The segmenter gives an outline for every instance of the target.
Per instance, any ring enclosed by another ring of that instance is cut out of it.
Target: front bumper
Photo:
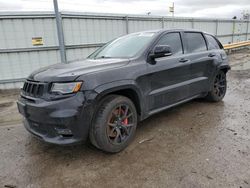
[[[89,129],[94,110],[93,104],[90,101],[92,100],[87,100],[83,92],[79,92],[71,97],[53,101],[46,101],[42,99],[37,99],[29,100],[28,98],[22,97],[17,101],[18,108],[20,113],[24,116],[24,125],[27,130],[34,135],[45,142],[62,145],[70,145],[85,141],[87,140],[88,136]]]

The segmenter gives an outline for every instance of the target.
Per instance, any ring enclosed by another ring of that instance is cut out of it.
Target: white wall
[[[223,44],[245,40],[250,38],[250,24],[244,21],[221,20],[207,19],[177,18],[165,17],[135,16],[100,14],[86,14],[80,13],[62,12],[62,21],[67,60],[71,60],[85,57],[91,53],[100,46],[112,39],[119,36],[138,31],[166,28],[191,28],[208,32],[216,35]],[[60,58],[55,18],[53,12],[25,12],[17,13],[12,12],[10,13],[0,13],[0,89],[19,87],[21,84],[16,81],[26,77],[34,70],[38,68],[60,62]],[[32,37],[42,37],[44,42],[43,46],[32,46]],[[248,36],[245,34],[248,32]]]

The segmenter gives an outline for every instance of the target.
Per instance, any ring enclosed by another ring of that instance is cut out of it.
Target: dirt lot
[[[89,146],[60,147],[43,143],[32,137],[23,127],[14,102],[18,96],[13,93],[1,93],[0,107],[0,187],[99,187],[183,187],[187,188],[214,187],[240,187],[245,188],[250,187],[250,50],[235,53],[230,55],[232,70],[228,75],[228,92],[223,102],[217,103],[209,103],[203,100],[196,100],[160,113],[140,123],[135,140],[126,150],[118,154],[112,155],[101,152]]]

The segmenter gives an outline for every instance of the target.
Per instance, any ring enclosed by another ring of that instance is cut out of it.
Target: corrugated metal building
[[[216,35],[223,44],[240,41],[249,40],[250,36],[250,26],[249,21],[234,20],[202,19],[159,17],[147,16],[104,14],[91,14],[83,13],[61,12],[62,23],[62,27],[66,52],[66,56],[68,61],[79,58],[85,57],[103,44],[112,39],[119,36],[138,31],[165,28],[191,28],[205,31]],[[53,12],[11,12],[6,13],[0,13],[0,89],[16,88],[21,87],[23,79],[29,75],[34,70],[38,68],[60,62],[60,56],[59,49],[55,16]]]

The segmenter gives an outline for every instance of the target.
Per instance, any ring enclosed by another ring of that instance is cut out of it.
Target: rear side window
[[[209,50],[216,49],[220,49],[221,48],[217,41],[213,36],[205,34],[208,44],[208,48]]]
[[[182,54],[183,52],[182,46],[181,37],[179,32],[176,32],[172,33],[168,33],[161,37],[157,44],[158,45],[169,45],[171,47],[172,53],[172,54],[176,55],[174,54]]]
[[[205,40],[202,34],[201,33],[189,32],[184,33],[186,34],[187,48],[187,52],[189,53],[205,51],[207,50],[207,48]]]

